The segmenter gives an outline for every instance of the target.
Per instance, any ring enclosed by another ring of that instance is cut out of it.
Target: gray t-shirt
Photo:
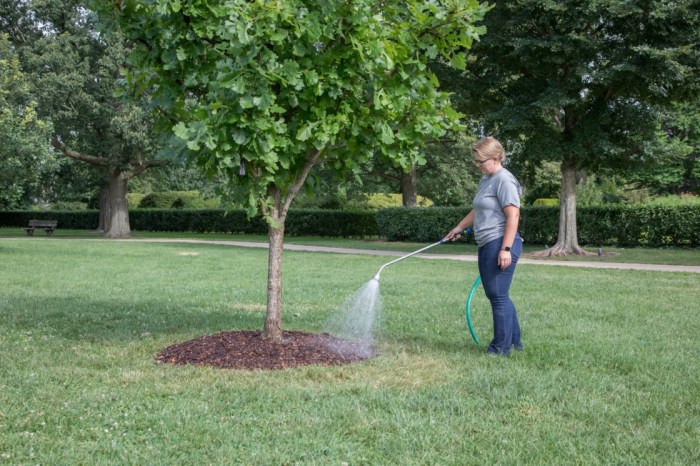
[[[503,168],[490,176],[483,176],[473,201],[474,219],[474,232],[477,245],[480,247],[494,240],[503,236],[505,231],[506,219],[503,208],[509,205],[513,205],[520,208],[520,200],[521,186],[515,177],[507,169]]]

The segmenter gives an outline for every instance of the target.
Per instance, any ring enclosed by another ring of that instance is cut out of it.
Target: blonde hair
[[[492,137],[484,137],[472,146],[472,154],[480,160],[485,160],[495,158],[497,158],[499,162],[503,162],[505,159],[505,150],[499,141]]]

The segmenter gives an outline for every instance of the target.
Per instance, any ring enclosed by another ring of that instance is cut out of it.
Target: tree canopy
[[[280,337],[280,264],[284,222],[288,208],[314,166],[327,165],[337,172],[356,169],[375,154],[405,169],[420,161],[423,143],[459,126],[459,114],[452,109],[448,95],[438,89],[438,78],[427,68],[428,61],[438,59],[462,69],[466,64],[465,52],[483,31],[477,24],[487,9],[474,0],[413,1],[267,0],[184,1],[176,0],[116,0],[114,4],[122,27],[137,46],[131,60],[140,70],[129,77],[136,90],[154,89],[154,101],[165,121],[186,144],[190,154],[207,174],[224,173],[230,184],[229,193],[246,204],[250,214],[263,213],[270,226],[270,268],[266,335]]]
[[[19,60],[6,34],[0,34],[0,178],[3,187],[0,193],[0,209],[13,209],[21,207],[29,196],[41,196],[42,177],[53,170],[57,165],[48,145],[52,128],[50,123],[41,119],[37,113],[37,102],[33,99],[24,74],[21,70]]]
[[[663,115],[662,109],[676,100],[694,99],[700,89],[699,60],[700,12],[695,1],[662,2],[605,0],[596,2],[520,0],[500,3],[486,16],[487,35],[473,49],[473,61],[460,86],[466,109],[482,116],[486,131],[503,139],[514,152],[519,151],[528,161],[553,160],[561,163],[562,179],[559,241],[550,252],[555,254],[580,253],[576,236],[575,203],[576,171],[603,167],[622,168],[656,156],[656,132]]]

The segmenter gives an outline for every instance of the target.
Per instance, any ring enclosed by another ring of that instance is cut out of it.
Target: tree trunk
[[[267,313],[262,337],[277,343],[282,343],[282,261],[285,226],[286,217],[294,197],[305,182],[311,169],[320,159],[323,149],[310,153],[300,174],[285,194],[274,184],[269,185],[267,190],[268,202],[263,203],[268,225],[269,245],[268,272],[268,290]]]
[[[268,290],[267,313],[264,327],[263,338],[278,342],[282,342],[282,261],[284,230],[284,219],[280,219],[278,215],[274,222],[268,226],[269,240],[268,275]]]
[[[128,213],[127,197],[129,176],[120,170],[109,170],[109,226],[105,233],[105,237],[110,238],[128,238],[130,234],[129,211]]]
[[[402,205],[414,207],[417,203],[417,178],[415,166],[411,166],[411,170],[407,173],[402,170],[401,174],[400,186],[402,195]]]
[[[110,220],[110,205],[109,184],[107,183],[100,188],[99,199],[99,218],[97,230],[98,231],[103,233],[109,230]]]
[[[531,254],[532,256],[541,257],[574,255],[593,256],[597,254],[583,250],[578,243],[576,216],[576,191],[577,175],[576,162],[573,157],[567,157],[562,161],[561,168],[562,180],[560,196],[560,212],[559,229],[557,241],[554,246],[544,251],[539,251]]]

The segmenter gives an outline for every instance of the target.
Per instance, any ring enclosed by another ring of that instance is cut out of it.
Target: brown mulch
[[[283,331],[283,343],[275,343],[262,338],[262,331],[238,331],[236,332],[224,332],[173,345],[161,351],[156,358],[156,362],[180,365],[193,364],[229,369],[272,369],[276,370],[308,365],[320,365],[327,366],[348,364],[373,357],[373,349],[357,342],[340,339],[326,333],[317,334],[294,331]]]

